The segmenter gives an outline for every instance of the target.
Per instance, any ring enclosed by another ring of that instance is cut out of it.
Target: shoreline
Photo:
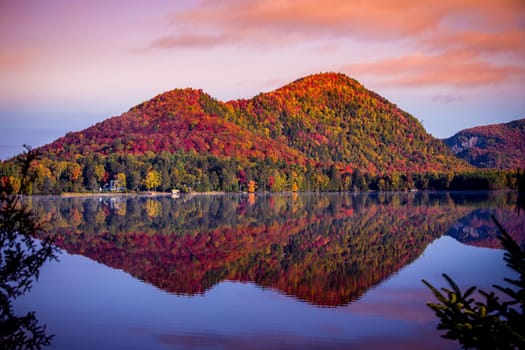
[[[170,196],[173,194],[166,192],[152,192],[148,193],[148,192],[135,193],[113,192],[103,192],[99,193],[93,192],[94,193],[71,192],[67,192],[55,196],[65,198],[89,197],[129,197],[142,196],[153,197]]]
[[[27,196],[27,194],[21,197],[47,197],[70,198],[95,197],[171,197],[176,198],[186,196],[213,196],[229,194],[233,194],[248,195],[248,192],[232,192],[211,191],[207,192],[200,192],[178,193],[174,194],[170,192],[84,192],[67,192],[56,195],[43,195],[39,194]],[[370,195],[400,193],[409,194],[421,193],[419,194],[430,193],[473,193],[475,194],[493,192],[512,192],[515,190],[509,189],[502,190],[464,190],[448,191],[428,190],[406,191],[362,191],[354,192],[350,191],[334,192],[329,191],[325,192],[319,191],[299,191],[294,193],[300,194],[301,193],[305,194],[307,193],[326,194],[345,193],[355,195],[366,194]],[[254,195],[262,196],[272,194],[291,194],[295,192],[285,191],[283,192],[255,192]]]
[[[87,193],[79,192],[66,192],[59,195],[50,195],[53,196],[67,198],[92,197],[165,197],[184,196],[207,195],[223,195],[228,193],[226,192],[217,191],[199,192],[177,193],[176,194],[169,192],[156,192],[150,191],[152,192],[85,192]],[[37,196],[42,196],[40,195],[34,195]]]

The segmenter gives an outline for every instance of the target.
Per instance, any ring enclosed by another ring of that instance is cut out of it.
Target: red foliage
[[[49,157],[61,159],[74,159],[77,154],[136,154],[189,151],[242,160],[282,160],[290,164],[304,165],[314,163],[327,167],[334,164],[345,172],[350,174],[352,168],[360,167],[374,173],[460,170],[468,167],[459,161],[437,140],[427,134],[415,118],[402,111],[382,97],[366,89],[356,81],[342,74],[327,73],[305,77],[272,92],[261,94],[249,100],[244,99],[225,103],[215,100],[200,90],[188,89],[178,89],[166,92],[136,106],[119,116],[113,117],[79,132],[70,133],[41,149]],[[416,158],[417,154],[425,155],[424,159]]]

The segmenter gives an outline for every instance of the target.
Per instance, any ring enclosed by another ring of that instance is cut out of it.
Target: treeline
[[[490,170],[480,170],[465,172],[392,173],[380,175],[372,174],[361,169],[353,169],[336,165],[324,166],[307,163],[306,165],[290,164],[283,160],[258,159],[246,160],[231,158],[220,158],[213,155],[204,155],[191,151],[174,153],[164,152],[157,154],[150,152],[142,156],[132,155],[98,155],[78,156],[75,161],[54,160],[46,157],[33,161],[30,168],[33,184],[28,189],[28,194],[59,194],[65,192],[91,192],[103,190],[122,190],[136,192],[147,190],[164,191],[178,190],[182,192],[199,192],[218,191],[231,192],[340,191],[404,191],[416,189],[421,190],[496,190],[516,187],[517,175],[516,171]],[[0,164],[0,177],[10,181],[15,187],[21,185],[20,167],[13,161],[5,161]]]

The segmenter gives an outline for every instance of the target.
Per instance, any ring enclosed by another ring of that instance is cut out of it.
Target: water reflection
[[[504,215],[511,220],[516,196],[511,193],[485,194],[482,201],[474,196],[424,193],[395,194],[383,193],[374,195],[329,194],[259,195],[182,196],[178,199],[142,197],[46,199],[33,199],[32,206],[52,227],[56,244],[72,253],[81,254],[106,265],[126,271],[136,277],[171,293],[190,295],[202,293],[224,280],[256,282],[259,286],[273,288],[313,304],[323,306],[338,306],[348,304],[419,256],[430,242],[447,232],[458,240],[479,245],[492,244],[497,231],[489,228],[476,238],[471,233],[466,240],[463,228],[479,221],[490,227],[488,214]],[[483,209],[483,202],[500,209],[488,211]]]
[[[48,238],[43,238],[43,231],[32,212],[19,203],[19,197],[7,196],[2,192],[0,199],[0,347],[4,349],[36,349],[50,345],[53,336],[47,334],[45,325],[40,324],[34,311],[23,315],[17,314],[13,307],[14,300],[30,291],[34,282],[38,277],[40,269],[45,262],[56,257],[56,249]],[[42,236],[42,241],[38,241],[33,238],[34,234]]]

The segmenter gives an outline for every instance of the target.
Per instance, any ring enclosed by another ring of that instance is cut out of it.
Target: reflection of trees
[[[453,224],[447,232],[448,235],[463,243],[480,247],[501,248],[501,242],[499,238],[499,231],[491,217],[492,215],[502,222],[505,222],[506,228],[513,238],[519,242],[525,242],[525,221],[519,217],[518,212],[508,209],[476,209]]]
[[[421,207],[410,208],[374,205],[361,212],[344,215],[329,215],[306,225],[298,234],[291,235],[283,245],[272,245],[269,250],[257,251],[227,265],[225,279],[254,281],[261,285],[279,289],[289,294],[319,305],[335,306],[346,304],[361,296],[367,289],[383,280],[417,258],[421,254],[428,243],[440,236],[451,222],[460,215],[448,207],[435,208]]]
[[[46,334],[46,327],[37,321],[34,311],[21,316],[16,314],[12,305],[13,300],[28,292],[31,288],[34,280],[38,278],[40,267],[49,259],[55,257],[56,249],[48,238],[38,242],[33,237],[38,235],[42,237],[43,231],[33,213],[25,206],[20,204],[19,197],[12,194],[17,192],[7,177],[0,178],[0,315],[0,347],[7,349],[36,349],[50,344],[52,336]],[[30,152],[22,160],[24,164],[32,161],[34,154]],[[30,181],[23,181],[20,190],[24,192],[24,186],[30,185]]]
[[[480,206],[480,199],[484,206],[508,208],[515,202],[515,194],[500,193],[496,195],[482,194],[474,194],[479,197],[472,199],[472,195],[423,193],[409,194],[380,193],[375,195],[361,195],[329,194],[321,196],[303,194],[294,199],[293,195],[257,195],[258,199],[254,205],[250,205],[248,196],[229,194],[221,196],[185,196],[177,200],[166,198],[108,198],[68,198],[64,199],[50,198],[39,198],[33,208],[44,219],[51,222],[54,227],[71,229],[85,235],[97,235],[102,232],[117,235],[128,232],[140,232],[154,234],[194,235],[206,231],[249,225],[268,225],[283,223],[292,218],[309,218],[313,215],[326,215],[326,212],[336,213],[341,208],[359,213],[369,207],[382,205],[396,208],[410,206],[440,206],[467,207],[473,210]]]
[[[252,203],[247,196],[230,194],[222,196],[188,196],[175,200],[168,198],[143,198],[114,200],[84,199],[42,199],[33,201],[33,209],[46,217],[54,227],[55,243],[73,253],[80,253],[104,264],[124,270],[138,278],[170,292],[184,294],[201,293],[223,280],[252,281],[262,286],[276,288],[286,293],[319,305],[343,305],[362,295],[367,289],[383,280],[417,258],[431,241],[445,233],[452,224],[480,205],[462,195],[442,195],[425,193],[395,194],[383,193],[378,195],[329,194],[325,195],[261,195]],[[494,198],[484,195],[486,200],[511,208],[514,199],[502,194]],[[125,206],[125,212],[118,209]],[[151,208],[156,208],[153,216]]]
[[[435,313],[440,320],[437,329],[447,331],[441,337],[458,341],[462,348],[497,349],[525,349],[525,253],[523,236],[525,233],[523,221],[517,231],[521,234],[520,240],[514,239],[493,215],[492,217],[501,234],[497,237],[505,251],[504,257],[507,267],[516,273],[514,278],[504,278],[506,285],[502,286],[494,284],[495,291],[490,292],[479,290],[474,285],[463,293],[454,280],[444,273],[443,277],[447,280],[448,286],[439,290],[425,280],[421,280],[432,291],[438,302],[426,303]],[[525,175],[518,170],[517,175],[518,181],[518,188],[516,202],[516,214],[519,215],[521,209],[525,209]],[[473,237],[469,231],[455,229],[456,233],[474,241],[478,241],[478,237]],[[477,225],[483,227],[483,220],[477,220],[482,223]],[[480,212],[469,215],[478,216]],[[474,236],[478,236],[476,230]]]

